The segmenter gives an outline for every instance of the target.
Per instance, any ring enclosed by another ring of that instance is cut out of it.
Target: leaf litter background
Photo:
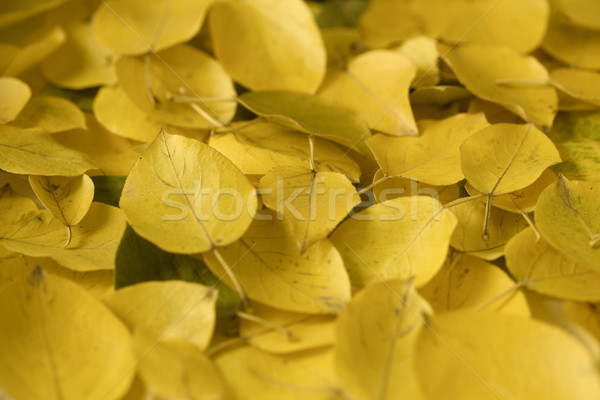
[[[594,0],[455,0],[361,0],[310,2],[295,0],[105,0],[30,0],[0,4],[0,398],[19,399],[552,399],[597,400],[600,396],[600,9]],[[201,193],[237,192],[208,202]]]

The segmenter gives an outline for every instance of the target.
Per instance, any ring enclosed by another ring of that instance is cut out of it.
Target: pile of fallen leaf
[[[328,0],[321,2],[294,0],[27,0],[0,3],[0,398],[19,400],[315,399],[504,400],[600,400],[600,3],[595,0]]]

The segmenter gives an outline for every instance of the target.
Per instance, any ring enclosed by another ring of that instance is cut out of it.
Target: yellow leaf
[[[305,3],[300,0],[254,0],[242,2],[235,0],[224,0],[213,3],[208,22],[215,54],[227,72],[235,81],[252,90],[290,90],[314,93],[324,77],[326,65],[326,53],[320,33],[314,19]]]
[[[419,121],[420,136],[414,137],[395,138],[383,135],[374,135],[367,140],[367,144],[374,155],[384,174],[388,176],[399,176],[416,180],[433,185],[450,185],[464,179],[461,163],[460,146],[475,133],[483,128],[489,126],[483,114],[458,114],[440,121],[431,120]]]
[[[130,369],[135,363],[130,335],[126,328],[104,305],[73,283],[61,278],[47,274],[38,268],[28,277],[5,287],[0,292],[0,346],[2,356],[0,360],[0,385],[15,399],[42,400],[71,400],[98,398],[119,399],[127,390],[133,377]]]
[[[120,202],[129,223],[137,233],[166,251],[185,254],[204,252],[233,242],[242,236],[252,221],[257,205],[256,192],[244,175],[226,158],[208,145],[198,141],[162,131],[137,160],[126,181]]]
[[[337,384],[337,380],[333,368],[333,352],[329,349],[317,351],[300,352],[287,355],[274,355],[264,352],[249,346],[232,350],[217,356],[215,361],[232,393],[232,398],[239,400],[256,400],[258,395],[261,400],[342,400],[346,398]]]
[[[554,4],[559,10],[565,16],[569,19],[570,23],[594,30],[600,30],[600,23],[596,17],[600,14],[600,3],[593,0],[557,0]]]
[[[525,122],[522,118],[497,103],[480,99],[475,97],[469,102],[468,111],[470,113],[479,113],[483,112],[485,114],[486,118],[491,124],[504,123],[508,123],[521,124]]]
[[[5,124],[15,119],[28,102],[31,96],[31,90],[26,83],[16,78],[8,77],[0,77],[0,124]]]
[[[426,317],[431,311],[429,305],[414,290],[411,284],[398,280],[376,282],[356,295],[339,317],[336,325],[335,366],[342,386],[355,399],[397,399],[404,398],[414,400],[424,399],[421,392],[413,363],[416,355],[414,349]]]
[[[6,69],[0,68],[0,74],[7,76],[18,76],[39,63],[59,48],[66,41],[66,35],[64,30],[59,26],[55,26],[50,32],[46,32],[41,36],[22,46],[15,46],[12,55],[7,57],[5,54],[1,54],[6,57],[2,62],[6,62]]]
[[[94,117],[87,113],[86,120],[87,130],[78,130],[54,134],[53,137],[60,143],[70,148],[84,153],[91,158],[95,166],[105,175],[120,176],[124,176],[128,174],[135,161],[140,154],[139,143],[115,135],[104,129]],[[36,173],[40,175],[49,175],[42,173]]]
[[[281,166],[295,166],[310,167],[310,155],[309,144],[306,134],[287,129],[275,124],[259,120],[253,120],[251,124],[244,122],[234,122],[230,125],[233,132],[224,129],[211,136],[208,143],[232,161],[245,175],[263,175],[273,168]],[[353,182],[358,182],[361,173],[360,168],[352,158],[345,155],[345,151],[338,145],[327,140],[314,137],[314,161],[316,170],[320,172],[332,171],[342,173]]]
[[[81,89],[108,84],[113,84],[116,80],[114,66],[117,55],[99,44],[94,36],[90,22],[83,20],[74,21],[64,25],[66,33],[66,40],[64,44],[43,61],[42,66],[43,74],[49,81],[58,86],[73,89]],[[103,7],[104,3],[99,6]]]
[[[99,123],[103,125],[106,129],[117,135],[142,142],[150,142],[156,137],[163,127],[162,123],[138,108],[126,94],[120,86],[105,86],[99,90],[94,99],[93,106],[93,112]]]
[[[350,61],[345,70],[331,74],[320,89],[319,96],[350,109],[364,121],[370,129],[396,136],[417,136],[417,128],[409,102],[408,91],[417,69],[409,59],[398,52],[382,50],[374,50],[362,54]]]
[[[360,33],[356,28],[342,27],[329,27],[325,28],[321,27],[321,31],[327,54],[327,63],[329,68],[344,68],[350,58],[354,56],[356,52],[355,43],[360,42]]]
[[[301,92],[281,91],[264,91],[262,92],[248,92],[240,95],[239,100],[243,106],[262,117],[287,128],[296,130],[322,137],[351,148],[355,146],[362,150],[364,149],[363,140],[368,135],[369,130],[363,122],[348,109],[323,98]]]
[[[429,329],[423,329],[416,348],[417,358],[416,367],[420,377],[421,386],[427,399],[494,400],[500,399],[590,400],[600,398],[600,384],[596,365],[587,350],[574,338],[560,328],[532,319],[499,313],[491,313],[471,311],[456,311],[432,316],[428,321]]]
[[[442,105],[448,108],[453,104],[458,104],[455,102],[472,97],[472,94],[462,86],[446,85],[438,85],[436,86],[421,86],[410,92],[410,101],[413,106],[418,105],[427,105],[431,106]],[[424,119],[441,119],[430,115],[423,118],[418,118],[419,120]],[[459,112],[454,113],[450,113],[449,117]],[[471,113],[476,114],[476,112]]]
[[[26,19],[57,7],[68,1],[66,0],[25,0],[27,1],[11,2],[3,2],[0,8],[0,28],[8,27]]]
[[[38,198],[54,216],[67,226],[76,225],[84,218],[90,207],[94,196],[94,184],[90,177],[84,174],[78,177],[50,177],[30,175],[29,180],[31,186]]]
[[[107,269],[114,269],[114,259],[117,247],[126,225],[124,214],[119,208],[100,203],[92,203],[89,211],[85,218],[78,224],[72,227],[72,241],[66,249],[68,234],[62,222],[55,218],[50,211],[45,210],[35,211],[22,215],[20,219],[0,227],[0,245],[13,251],[36,257],[51,257],[63,266],[78,271],[87,271]]]
[[[10,173],[55,176],[59,175],[66,176],[78,176],[95,167],[88,161],[88,157],[84,154],[64,146],[58,142],[51,136],[38,129],[25,129],[7,126],[0,126],[0,168]]]
[[[37,210],[37,206],[31,199],[16,192],[12,188],[10,184],[4,184],[0,189],[0,229],[4,229],[9,224],[19,219],[23,215]]]
[[[40,267],[47,273],[51,275],[55,275],[73,282],[77,284],[84,289],[90,294],[99,299],[113,291],[114,281],[114,273],[110,270],[86,271],[76,271],[62,267],[55,261],[49,258],[31,257],[16,253],[12,253],[0,259],[0,288],[7,284],[26,277],[33,272],[36,267]]]
[[[425,32],[425,28],[423,18],[414,11],[412,7],[412,1],[406,0],[396,0],[392,1],[386,0],[370,0],[367,8],[360,18],[360,30],[363,37],[369,47],[380,48],[399,43],[414,36]]]
[[[532,0],[525,2],[518,0],[504,0],[500,2],[493,0],[455,0],[451,2],[443,0],[412,1],[412,9],[424,19],[427,30],[430,35],[450,43],[459,42],[508,46],[521,53],[531,52],[541,44],[548,23],[550,8],[547,0]]]
[[[564,255],[552,247],[542,239],[537,240],[533,230],[528,228],[515,236],[506,246],[506,264],[512,275],[532,290],[551,296],[559,298],[582,301],[600,301],[600,271],[591,270],[586,266]]]
[[[435,198],[443,204],[445,204],[458,199],[460,191],[458,185],[439,186],[424,184],[415,180],[399,177],[386,177],[381,170],[378,170],[373,177],[373,184],[375,185],[372,190],[377,202],[382,202],[400,197],[413,196],[430,196]]]
[[[93,32],[100,44],[121,53],[130,54],[142,54],[151,50],[158,51],[189,40],[198,33],[203,22],[207,11],[213,0],[202,0],[198,1],[190,0],[160,0],[149,3],[142,0],[110,0],[102,2],[93,17]]]
[[[290,235],[295,241],[301,253],[305,252],[311,245],[327,237],[335,228],[361,200],[354,186],[344,175],[333,172],[318,172],[304,167],[294,166],[284,166],[274,168],[265,175],[259,183],[261,198],[265,206],[284,216],[283,220],[287,223]]]
[[[554,248],[566,256],[591,269],[600,272],[600,215],[598,211],[598,200],[600,196],[600,184],[591,182],[575,181],[569,181],[561,175],[558,181],[544,190],[538,200],[535,215],[537,228],[544,239]]]
[[[330,346],[335,342],[334,329],[334,316],[307,314],[278,310],[258,303],[252,305],[252,314],[269,322],[269,325],[250,319],[241,319],[240,326],[240,333],[241,337],[247,338],[248,343],[257,348],[266,352],[277,354],[285,354]]]
[[[534,183],[546,168],[561,161],[558,151],[551,140],[547,136],[532,125],[504,124],[496,124],[483,129],[468,139],[460,148],[463,172],[467,180],[471,185],[482,193],[491,197],[522,189]]]
[[[574,25],[564,18],[560,13],[556,11],[552,13],[546,36],[542,45],[543,50],[553,57],[566,64],[580,68],[593,69],[600,69],[600,30],[586,29],[585,27]],[[590,14],[590,18],[595,18],[596,14]]]
[[[132,332],[146,336],[155,343],[164,340],[180,339],[189,342],[201,350],[206,349],[212,337],[216,317],[215,308],[215,303],[217,299],[217,290],[197,283],[171,280],[173,281],[150,281],[124,287],[107,296],[103,300],[112,311],[125,322]]]
[[[558,98],[555,89],[548,84],[548,73],[544,66],[531,56],[525,56],[510,48],[471,44],[457,47],[445,52],[441,50],[443,58],[456,75],[459,81],[477,97],[497,103],[525,120],[532,123],[545,130],[550,128],[558,108]]]
[[[53,133],[77,129],[86,129],[85,117],[81,109],[70,101],[64,98],[49,96],[38,96],[31,99],[15,120],[10,124],[21,128],[37,128],[49,133]]]
[[[501,257],[504,253],[504,247],[509,240],[516,234],[528,226],[527,222],[520,214],[516,214],[499,209],[496,209],[491,212],[489,218],[487,237],[482,233],[482,229],[486,216],[486,204],[476,199],[453,206],[452,211],[456,216],[458,220],[458,225],[452,236],[450,244],[457,250],[468,253],[486,260],[493,260]]]
[[[559,68],[551,71],[550,76],[550,81],[556,88],[570,96],[581,101],[600,107],[600,74],[596,72],[566,68]]]
[[[404,41],[401,45],[397,47],[397,51],[409,59],[417,68],[416,74],[411,85],[417,88],[437,85],[440,80],[440,71],[438,65],[439,53],[437,47],[437,42],[433,39],[426,36],[415,36]]]
[[[539,197],[543,190],[550,185],[555,182],[557,178],[556,174],[549,169],[545,169],[535,182],[525,188],[501,195],[492,197],[492,205],[501,209],[515,213],[528,212],[532,212],[535,208]],[[470,184],[466,182],[465,188],[470,195],[482,194]]]
[[[350,299],[350,286],[343,262],[338,252],[328,239],[324,239],[314,244],[303,254],[299,254],[293,239],[287,234],[285,223],[279,219],[275,213],[267,212],[254,221],[244,236],[238,241],[219,249],[219,253],[231,268],[250,299],[276,308],[303,313],[338,313]],[[216,276],[223,279],[228,285],[233,286],[215,255],[211,252],[204,255],[204,260]]]
[[[231,79],[216,60],[203,52],[188,45],[179,45],[155,54],[140,57],[126,56],[119,59],[116,66],[118,79],[121,87],[137,107],[157,120],[179,127],[208,129],[224,125],[232,119],[236,108],[235,98],[236,93]],[[218,99],[217,102],[207,102],[203,99]]]
[[[457,253],[449,257],[444,266],[430,282],[418,291],[425,298],[436,312],[442,312],[465,308],[492,310],[514,315],[530,316],[527,300],[513,280],[503,271],[498,267],[473,256]]]
[[[599,343],[600,341],[600,308],[598,303],[565,302],[564,307],[565,314],[576,323],[583,327],[596,338]]]
[[[457,222],[456,218],[449,209],[444,209],[436,198],[425,196],[414,196],[389,200],[369,207],[343,222],[330,237],[342,256],[354,290],[374,281],[399,278],[404,279],[414,278],[416,287],[422,286],[432,278],[443,264],[447,253],[449,241]]]
[[[183,341],[172,340],[157,342],[141,335],[136,335],[134,343],[141,360],[138,369],[138,373],[149,389],[156,395],[171,399],[209,399],[213,400],[224,399],[226,390],[221,376],[214,363],[198,349],[192,345]]]

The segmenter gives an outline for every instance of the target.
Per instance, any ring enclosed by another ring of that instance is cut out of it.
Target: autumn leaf
[[[210,147],[198,141],[162,131],[138,159],[127,179],[119,205],[124,211],[128,221],[137,233],[165,250],[178,253],[196,253],[210,250],[217,246],[230,244],[242,236],[249,225],[255,212],[257,202],[254,189],[248,181],[230,161]]]

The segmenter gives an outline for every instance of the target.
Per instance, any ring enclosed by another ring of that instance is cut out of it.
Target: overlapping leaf
[[[165,250],[177,253],[195,253],[207,251],[215,247],[229,244],[241,237],[252,221],[257,205],[257,201],[254,189],[248,181],[232,163],[218,152],[202,142],[176,135],[170,135],[163,130],[141,155],[128,176],[120,202],[128,221],[138,234]]]
[[[341,253],[353,287],[359,289],[371,282],[386,279],[405,279],[414,278],[416,286],[422,286],[432,278],[443,264],[448,249],[447,245],[457,222],[456,218],[449,209],[444,209],[436,198],[424,196],[414,196],[409,198],[405,197],[386,201],[367,208],[343,222],[331,236],[331,240]]]

